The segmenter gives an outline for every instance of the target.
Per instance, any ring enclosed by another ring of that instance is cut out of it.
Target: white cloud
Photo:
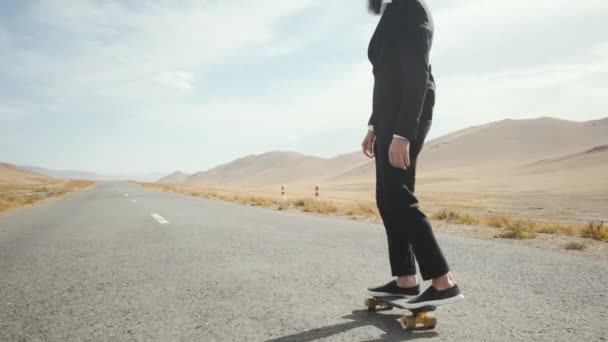
[[[26,99],[12,98],[0,97],[0,121],[9,121],[29,117],[38,114],[42,110],[55,110],[58,108],[52,104],[48,103],[37,102]]]
[[[587,51],[580,53],[574,61],[567,63],[551,64],[540,67],[524,68],[477,75],[438,77],[439,84],[436,123],[441,125],[443,134],[447,130],[508,118],[526,118],[542,116],[554,116],[576,120],[585,120],[606,116],[608,112],[608,102],[605,97],[608,92],[608,50],[605,45],[599,45]]]
[[[115,127],[137,128],[138,141],[123,140],[131,146],[150,146],[183,152],[169,156],[185,165],[164,165],[156,168],[196,168],[191,158],[202,148],[218,149],[231,156],[271,149],[327,132],[364,130],[370,112],[373,80],[366,56],[367,43],[376,19],[366,15],[364,1],[279,0],[187,1],[144,2],[47,0],[30,3],[29,14],[19,19],[29,30],[15,32],[0,24],[0,87],[14,90],[20,100],[0,97],[0,119],[17,119],[37,114],[41,120],[56,113],[70,114],[106,122],[108,116],[117,117]],[[606,25],[597,27],[597,36],[589,35],[589,27],[567,26],[573,22],[608,14],[608,2],[592,0],[569,1],[565,0],[454,0],[446,7],[446,2],[429,2],[435,14],[437,37],[433,51],[433,68],[438,81],[438,98],[433,135],[472,125],[504,118],[552,115],[581,119],[606,115],[608,45],[600,45]],[[271,81],[260,76],[258,89],[254,80],[250,94],[233,91],[223,84],[224,92],[216,91],[217,70],[235,70],[248,73],[238,62],[255,59],[256,75],[268,75]],[[513,55],[525,56],[532,45],[539,51],[528,60],[513,61]],[[186,141],[193,140],[186,146],[169,147],[167,141]],[[559,50],[573,42],[580,44],[562,56]],[[107,160],[133,160],[123,156],[117,157],[108,152]],[[98,145],[96,156],[102,156],[105,147]],[[152,158],[147,165],[159,162],[163,158]],[[486,61],[492,62],[492,68],[482,68]],[[204,159],[209,167],[217,162]],[[165,140],[152,135],[161,132]],[[149,133],[150,127],[163,129]],[[568,33],[581,31],[580,37]]]
[[[194,81],[194,76],[186,72],[178,71],[174,71],[172,72],[165,72],[160,74],[155,80],[166,85],[182,90],[189,91],[187,90],[192,90],[192,84]]]
[[[0,104],[0,121],[7,121],[12,119],[21,118],[30,115],[30,113],[25,109],[21,107],[14,106],[10,106],[5,104]]]
[[[373,83],[371,68],[367,63],[352,65],[346,65],[337,70],[323,72],[322,76],[315,74],[292,81],[263,98],[222,98],[199,105],[186,105],[180,108],[180,122],[195,125],[216,125],[220,127],[229,127],[249,138],[260,132],[269,133],[299,134],[337,127],[366,127],[368,117],[371,111],[371,91]],[[172,121],[176,120],[175,116],[169,117],[163,114],[169,108],[157,107],[145,112],[157,114],[145,116],[147,120]],[[250,128],[257,125],[256,132]]]
[[[135,10],[125,8],[120,2],[78,1],[40,1],[32,5],[29,17],[34,22],[48,27],[47,31],[55,32],[50,36],[46,36],[47,32],[38,32],[39,39],[45,42],[40,47],[30,48],[15,47],[0,53],[5,62],[0,68],[0,73],[16,75],[26,82],[30,81],[41,95],[55,100],[80,98],[95,95],[117,97],[132,100],[149,100],[149,80],[158,78],[175,86],[185,88],[191,86],[191,82],[179,74],[163,74],[170,70],[178,70],[198,79],[216,65],[229,62],[231,58],[245,54],[253,47],[270,43],[276,35],[272,27],[277,21],[310,5],[309,0],[294,0],[287,2],[260,1],[254,4],[248,1],[201,3],[197,2],[174,4],[145,3]],[[106,93],[106,89],[111,89],[111,95]]]
[[[441,44],[444,49],[455,47],[460,43],[466,43],[478,38],[490,39],[506,33],[517,34],[528,31],[544,24],[559,22],[568,18],[590,15],[600,15],[608,11],[608,2],[593,0],[581,0],[574,2],[567,0],[513,0],[509,1],[491,0],[469,0],[465,1],[459,1],[456,5],[442,8],[436,5],[438,11],[434,11],[435,24],[439,32],[463,38],[457,41],[445,41]]]

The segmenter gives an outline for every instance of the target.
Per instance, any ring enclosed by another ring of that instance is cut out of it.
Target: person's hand
[[[375,137],[375,133],[372,131],[368,131],[362,143],[362,148],[363,152],[367,157],[372,158],[374,157],[374,149]]]
[[[389,161],[392,166],[396,168],[403,169],[407,169],[410,165],[410,159],[409,155],[410,143],[408,139],[404,138],[393,137],[392,141],[389,148]]]

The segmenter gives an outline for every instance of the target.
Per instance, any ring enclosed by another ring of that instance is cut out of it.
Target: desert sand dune
[[[505,120],[456,132],[431,141],[426,145],[420,159],[420,166],[427,169],[488,166],[505,165],[515,165],[578,152],[608,143],[608,119],[580,122],[576,122],[550,118],[540,118],[525,120]]]
[[[484,180],[523,174],[561,172],[565,166],[556,166],[557,159],[572,155],[608,144],[608,119],[583,122],[575,122],[551,118],[540,118],[528,120],[506,120],[466,129],[429,141],[426,145],[419,160],[420,176],[427,183],[434,181]],[[305,184],[322,183],[328,185],[366,183],[374,181],[374,164],[358,151],[327,159],[291,152],[274,151],[259,155],[251,155],[191,176],[181,173],[176,173],[163,179],[162,182],[193,185],[236,185],[264,187],[282,183]],[[568,165],[576,165],[580,172],[602,166],[606,162],[605,158],[589,155],[569,158]],[[533,167],[529,164],[542,160],[547,161]]]
[[[198,172],[181,182],[176,182],[172,178],[171,183],[194,185],[215,185],[219,184],[228,185],[263,186],[285,183],[316,183],[358,165],[362,165],[368,162],[363,155],[349,153],[329,159],[315,157],[293,152],[274,151],[260,155],[248,156],[203,172]]]

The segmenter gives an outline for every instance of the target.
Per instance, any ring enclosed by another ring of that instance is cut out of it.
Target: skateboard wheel
[[[416,317],[412,316],[403,316],[398,320],[401,325],[402,329],[407,330],[412,330],[416,328]]]
[[[434,329],[437,323],[437,318],[435,314],[431,313],[426,313],[422,312],[415,315],[410,315],[401,317],[398,321],[399,321],[401,325],[404,330],[411,330],[416,329],[417,326],[420,326],[426,329]]]
[[[427,313],[425,322],[424,327],[428,329],[433,329],[436,327],[437,323],[437,319],[436,315],[431,313]]]

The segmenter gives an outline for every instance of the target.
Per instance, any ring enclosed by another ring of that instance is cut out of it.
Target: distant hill
[[[505,120],[485,125],[465,129],[439,138],[429,142],[425,147],[420,160],[421,166],[428,169],[467,167],[485,165],[509,165],[527,163],[542,159],[557,157],[565,154],[574,153],[608,143],[608,119],[580,122],[576,122],[544,117],[539,119],[517,120]]]
[[[421,177],[441,177],[445,175],[454,176],[454,173],[478,173],[482,170],[503,170],[513,168],[543,159],[554,158],[588,149],[608,143],[608,119],[580,122],[575,122],[551,118],[541,118],[525,120],[505,120],[489,124],[464,129],[427,142],[424,147],[418,163]],[[356,167],[342,174],[335,175],[331,180],[341,183],[359,182],[365,179],[373,181],[375,167],[373,162],[365,165]]]
[[[64,179],[81,179],[96,180],[100,179],[100,175],[94,173],[81,171],[69,170],[54,170],[40,167],[32,166],[19,166],[22,168],[30,171],[48,176],[53,178]]]
[[[210,184],[262,186],[280,183],[318,182],[336,173],[341,172],[358,164],[363,164],[367,162],[364,156],[352,154],[341,155],[330,159],[321,158],[293,152],[274,151],[258,155],[251,155],[211,169],[207,171],[197,172],[181,183],[185,184],[196,185]],[[174,178],[168,178],[175,184]]]
[[[528,190],[535,189],[542,191],[560,192],[566,194],[580,193],[595,194],[602,196],[608,195],[608,145],[602,145],[580,152],[543,160],[532,163],[519,168],[513,172],[514,176],[514,183],[519,183],[528,185]]]
[[[175,172],[160,179],[158,182],[162,183],[177,184],[181,184],[186,182],[188,178],[192,176],[191,174],[180,171],[175,171]]]
[[[44,175],[40,174],[21,168],[17,166],[6,163],[0,162],[0,183],[4,182],[5,183],[9,182],[12,183],[24,182],[31,183],[48,181],[50,178]]]
[[[80,179],[98,181],[126,180],[149,181],[153,182],[164,176],[164,174],[156,173],[128,174],[99,174],[91,172],[74,170],[58,170],[32,166],[19,166],[20,168],[44,175],[54,178],[63,179]]]
[[[193,185],[210,184],[244,184],[254,186],[259,186],[274,183],[296,181],[312,174],[313,169],[312,165],[322,159],[315,157],[293,152],[274,151],[258,155],[251,155],[211,169],[207,171],[197,172],[187,179],[185,183]]]
[[[502,189],[510,184],[520,182],[522,187],[534,178],[530,175],[544,173],[542,184],[557,184],[567,168],[579,178],[589,175],[596,179],[597,171],[607,165],[605,147],[608,143],[608,119],[577,122],[545,117],[537,119],[517,120],[504,120],[461,130],[427,142],[419,161],[419,178],[423,184],[446,190],[452,187],[477,189]],[[293,152],[274,151],[259,155],[251,155],[187,177],[169,177],[165,180],[179,184],[224,186],[239,185],[253,187],[276,186],[281,183],[298,184],[308,184],[321,183],[326,187],[351,191],[371,188],[375,178],[375,169],[373,161],[366,158],[358,151],[331,158],[320,158]],[[500,177],[502,183],[498,188],[492,183]],[[549,172],[556,177],[546,177]]]
[[[590,168],[595,169],[602,168],[608,166],[608,145],[601,145],[582,152],[567,155],[555,158],[541,160],[524,166],[522,169],[523,172],[538,173],[547,173],[562,172],[566,170],[577,170]],[[608,177],[608,173],[605,173],[606,177]]]

